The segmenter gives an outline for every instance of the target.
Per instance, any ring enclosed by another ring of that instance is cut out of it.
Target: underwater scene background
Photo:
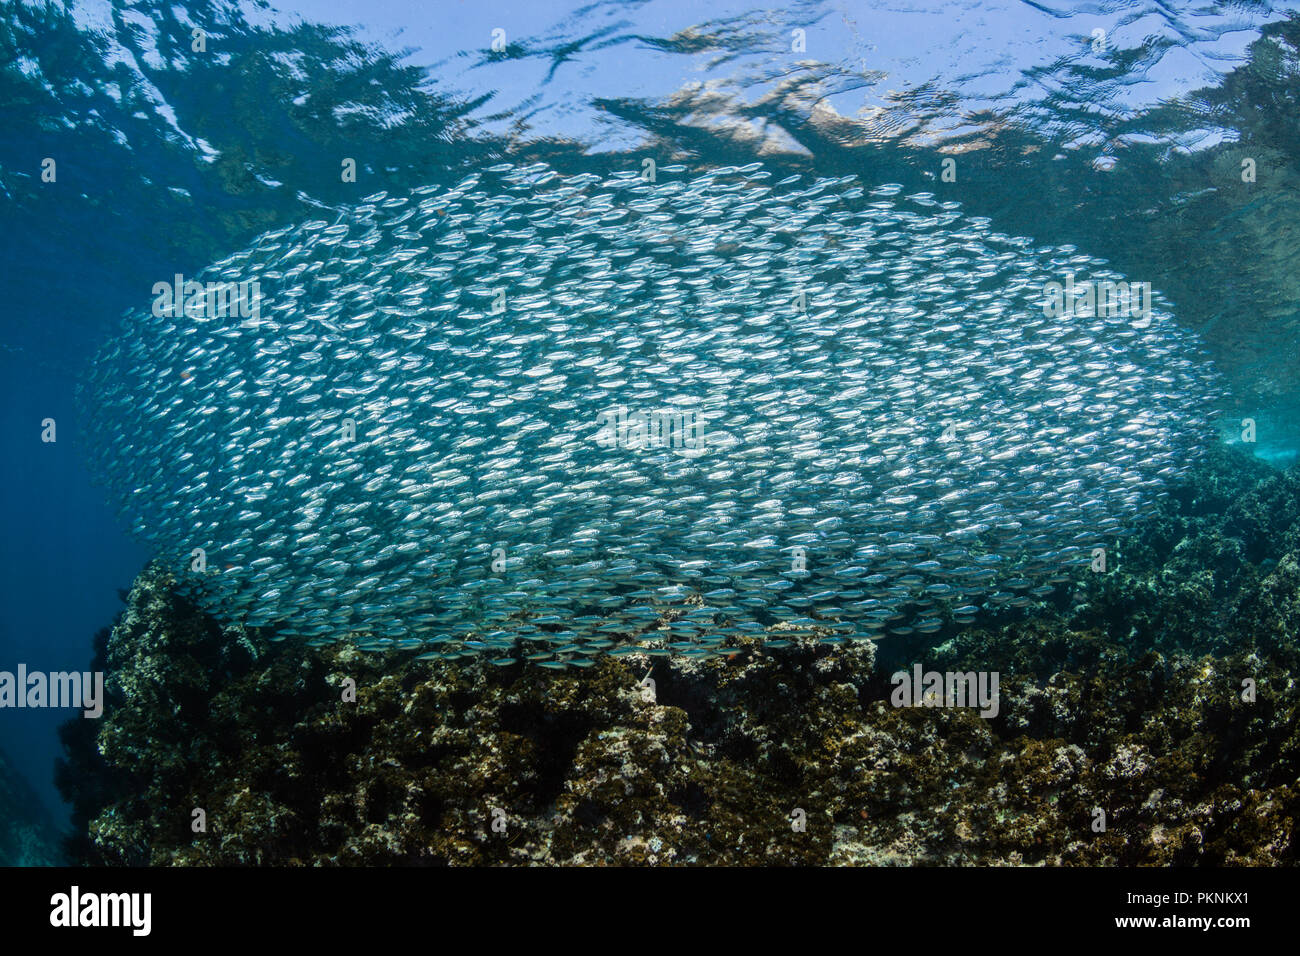
[[[1300,621],[1300,309],[1294,264],[1300,251],[1300,11],[1287,4],[788,3],[300,3],[10,3],[0,19],[0,179],[5,543],[0,549],[0,672],[103,674],[102,716],[0,696],[0,862],[13,863],[1009,863],[1294,863],[1300,739],[1294,677]],[[971,675],[970,701],[931,691],[928,673]]]

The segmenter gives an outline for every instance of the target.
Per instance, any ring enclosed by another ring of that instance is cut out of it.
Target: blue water
[[[82,367],[125,309],[147,303],[153,283],[196,271],[275,226],[321,217],[321,209],[377,192],[452,180],[502,158],[543,158],[565,170],[636,168],[646,154],[698,166],[751,163],[945,192],[1003,232],[1076,247],[1163,291],[1187,326],[1201,333],[1234,392],[1227,419],[1256,418],[1261,456],[1284,465],[1300,446],[1300,301],[1295,276],[1300,146],[1300,23],[1293,5],[1262,3],[792,3],[767,6],[728,2],[537,3],[299,0],[274,6],[229,3],[5,4],[0,15],[0,292],[4,319],[0,344],[0,493],[7,513],[0,562],[0,668],[84,669],[95,631],[109,624],[147,552],[124,533],[89,478],[71,396]],[[61,711],[0,711],[0,745],[55,813],[64,814],[51,777]],[[340,182],[340,157],[358,159],[358,183]],[[207,28],[206,52],[191,51],[191,28]],[[957,183],[940,180],[942,159],[957,159]],[[45,418],[57,421],[57,443],[39,440]],[[1240,179],[1243,157],[1258,166],[1254,184]],[[55,183],[40,181],[46,157],[57,161]],[[503,30],[504,50],[491,50],[495,29]]]

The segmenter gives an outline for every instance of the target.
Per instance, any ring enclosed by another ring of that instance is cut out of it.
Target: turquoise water
[[[0,351],[5,421],[3,491],[6,508],[0,658],[52,671],[84,667],[93,632],[111,621],[123,589],[152,552],[130,536],[90,479],[85,422],[72,394],[92,355],[115,336],[123,310],[147,308],[156,282],[194,275],[273,229],[334,217],[371,195],[450,186],[494,164],[545,162],[566,175],[640,170],[646,157],[693,172],[758,163],[773,177],[855,177],[867,187],[896,183],[904,193],[928,193],[1037,246],[1068,247],[1160,292],[1181,329],[1198,335],[1226,384],[1222,436],[1239,441],[1249,417],[1260,457],[1285,465],[1300,445],[1296,252],[1300,21],[1288,5],[983,4],[956,15],[941,4],[710,5],[707,21],[690,3],[458,4],[423,12],[405,4],[286,4],[282,10],[239,4],[5,5],[1,22],[0,171],[5,319]],[[0,744],[51,806],[58,805],[50,774],[59,712],[0,713]],[[39,441],[45,418],[58,422],[57,443]],[[341,177],[344,159],[356,160],[356,182]],[[204,30],[204,50],[194,50],[193,29]]]

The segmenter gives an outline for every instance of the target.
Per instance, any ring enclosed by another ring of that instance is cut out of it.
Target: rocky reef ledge
[[[1217,450],[1136,534],[1117,543],[1109,568],[1038,608],[1016,609],[914,643],[746,649],[734,660],[606,659],[583,671],[552,672],[521,663],[415,661],[410,654],[364,654],[343,643],[312,650],[243,628],[224,628],[175,594],[167,573],[150,567],[135,582],[116,626],[98,635],[95,668],[105,670],[108,700],[103,720],[69,722],[59,780],[81,830],[68,849],[79,861],[110,864],[1049,864],[1114,865],[1295,864],[1300,796],[1300,698],[1294,677],[1300,652],[1300,468],[1282,474],[1225,448]],[[918,664],[936,671],[998,671],[1001,707],[994,718],[968,708],[892,707],[890,673]]]

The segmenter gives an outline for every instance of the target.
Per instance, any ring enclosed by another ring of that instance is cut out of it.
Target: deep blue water
[[[1294,263],[1299,252],[1300,22],[1293,5],[1261,3],[984,3],[954,10],[952,3],[793,3],[759,8],[743,3],[640,2],[587,4],[478,2],[349,4],[303,0],[277,6],[220,3],[4,4],[0,11],[0,310],[0,497],[6,510],[0,572],[0,669],[81,670],[89,661],[92,635],[120,609],[119,595],[150,555],[115,520],[84,461],[73,392],[84,365],[127,308],[145,305],[154,282],[198,270],[271,228],[320,216],[320,209],[376,192],[450,181],[503,158],[541,158],[568,170],[628,168],[648,151],[699,167],[761,160],[773,167],[936,191],[942,158],[956,157],[960,174],[949,195],[1008,233],[1072,245],[1163,291],[1186,326],[1200,332],[1233,391],[1228,418],[1256,417],[1261,456],[1286,463],[1300,444],[1300,320]],[[0,711],[0,745],[56,813],[62,813],[51,775],[63,711]],[[339,182],[339,156],[357,156],[361,182]],[[206,51],[190,49],[195,24],[207,29]],[[57,421],[57,443],[39,440],[45,418]],[[46,157],[57,161],[55,182],[40,181]],[[1244,157],[1257,165],[1256,182],[1240,178]],[[504,50],[491,50],[494,29],[504,30]]]

